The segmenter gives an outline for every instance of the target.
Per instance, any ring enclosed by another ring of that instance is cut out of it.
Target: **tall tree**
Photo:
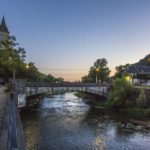
[[[16,38],[14,36],[10,36],[7,42],[8,44],[6,48],[1,48],[0,53],[0,68],[5,68],[7,70],[11,71],[12,73],[13,78],[15,78],[16,74],[16,71],[23,68],[24,66],[24,62],[26,55],[25,57],[25,52],[24,48],[18,47],[16,47],[20,44],[16,43]]]
[[[104,58],[100,59],[98,59],[95,61],[93,66],[91,67],[89,72],[87,76],[82,77],[82,82],[96,82],[100,83],[98,82],[103,82],[107,80],[109,76],[110,72],[109,68],[107,66],[108,63],[106,59]]]

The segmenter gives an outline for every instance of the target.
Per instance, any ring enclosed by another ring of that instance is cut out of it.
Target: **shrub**
[[[111,89],[108,95],[108,107],[115,108],[119,109],[123,107],[123,108],[127,106],[129,107],[130,106],[134,104],[134,90],[132,85],[124,78],[120,79],[119,78],[113,81],[113,86],[112,91]]]

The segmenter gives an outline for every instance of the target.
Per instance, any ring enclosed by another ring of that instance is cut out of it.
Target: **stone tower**
[[[0,26],[0,44],[1,42],[3,46],[6,47],[7,47],[7,43],[9,36],[9,32],[7,27],[6,24],[4,16],[3,16]]]

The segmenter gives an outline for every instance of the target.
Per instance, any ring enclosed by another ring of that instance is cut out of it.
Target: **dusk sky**
[[[26,49],[27,55],[26,62],[34,62],[41,72],[48,74],[49,73],[55,76],[61,76],[68,80],[80,80],[81,76],[87,74],[89,69],[97,58],[106,58],[108,61],[108,65],[113,72],[116,65],[136,62],[150,52],[150,0],[0,0],[0,19],[5,15],[6,22],[11,35],[15,35],[19,44]],[[61,70],[55,70],[57,69],[63,69]]]

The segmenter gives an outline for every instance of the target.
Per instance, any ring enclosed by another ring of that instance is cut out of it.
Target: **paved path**
[[[7,135],[7,121],[6,117],[7,118],[5,114],[8,114],[4,112],[6,112],[7,111],[6,106],[8,101],[7,101],[8,99],[7,94],[5,92],[5,87],[1,87],[0,85],[0,150],[3,149],[1,150],[5,150],[6,146],[6,143],[7,139],[6,141]]]
[[[5,87],[0,87],[0,129],[2,125],[3,116],[4,114],[5,108],[7,101],[7,94],[5,92]]]

